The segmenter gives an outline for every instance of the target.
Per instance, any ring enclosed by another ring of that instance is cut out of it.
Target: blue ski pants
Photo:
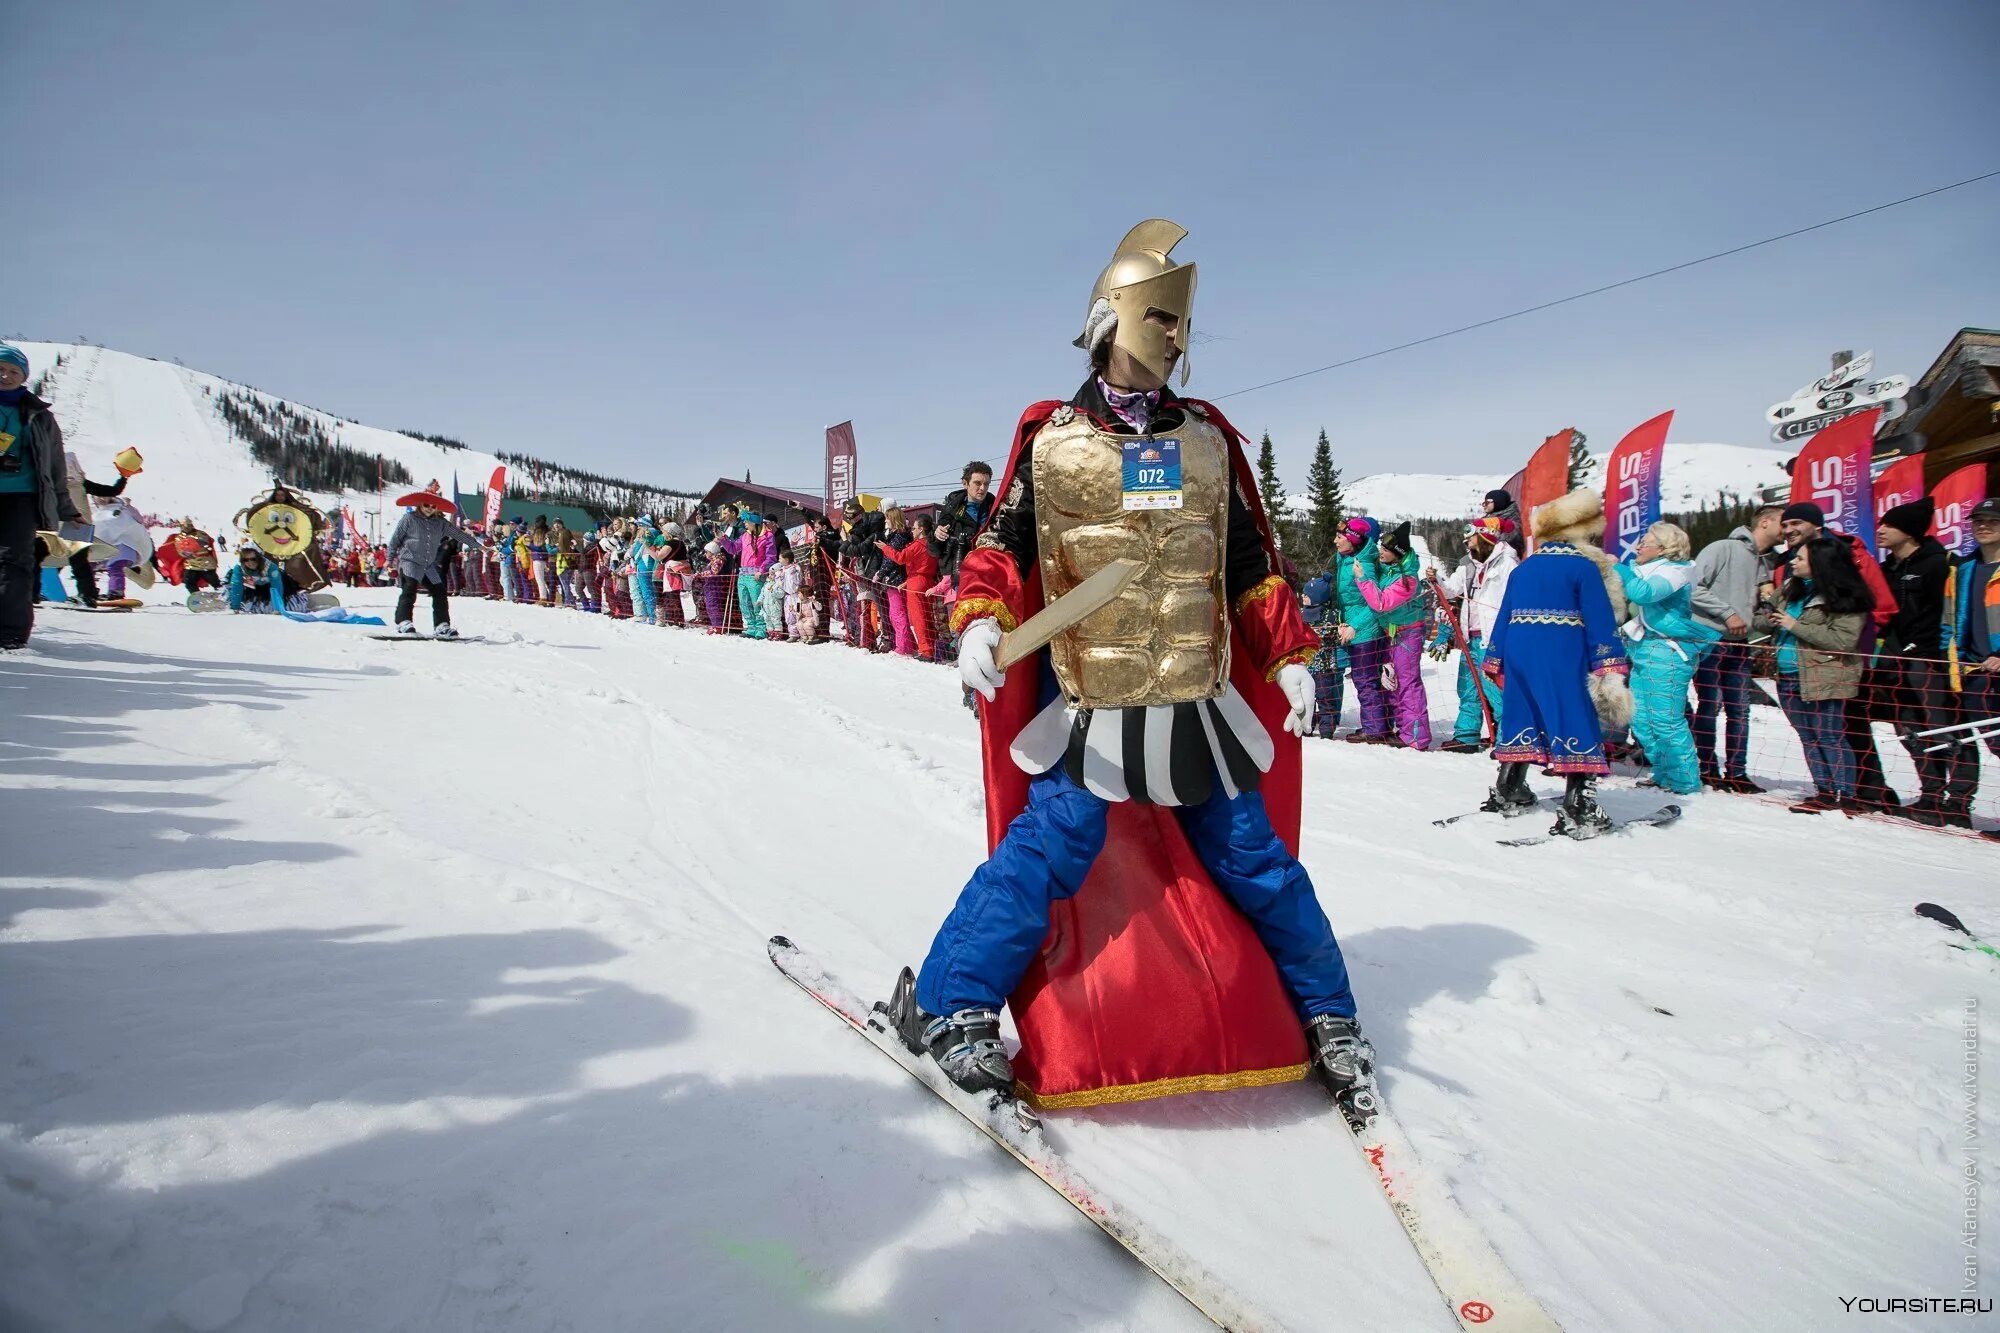
[[[1699,792],[1702,786],[1696,749],[1688,719],[1688,692],[1705,645],[1649,635],[1630,647],[1635,713],[1631,731],[1652,763],[1654,780],[1666,791],[1685,794]]]
[[[1076,894],[1106,840],[1108,803],[1075,783],[1060,765],[1030,780],[1028,807],[1011,823],[1001,843],[971,877],[939,931],[919,974],[916,995],[924,1011],[943,1015],[970,1008],[998,1009],[1030,966],[1048,932],[1051,902]],[[1174,811],[1190,843],[1218,887],[1244,913],[1269,952],[1302,1018],[1327,1013],[1353,1017],[1355,1006],[1342,953],[1306,872],[1273,831],[1261,795],[1252,791],[1229,799],[1218,781],[1206,803]]]
[[[1480,703],[1480,692],[1484,693],[1497,727],[1501,706],[1500,690],[1482,669],[1487,654],[1483,636],[1474,636],[1468,639],[1468,651],[1461,654],[1457,682],[1458,713],[1453,728],[1453,741],[1471,744],[1480,741],[1486,729],[1485,714]]]

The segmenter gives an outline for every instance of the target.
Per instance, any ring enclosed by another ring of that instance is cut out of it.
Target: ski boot
[[[975,1095],[992,1093],[1010,1101],[1014,1095],[1014,1081],[1008,1055],[1000,1035],[999,1014],[991,1009],[964,1009],[945,1017],[928,1014],[915,1002],[915,976],[907,966],[900,974],[891,1000],[882,1010],[903,1044],[913,1055],[929,1055],[956,1086]]]
[[[1527,764],[1522,762],[1501,762],[1496,782],[1480,808],[1483,812],[1498,813],[1509,819],[1533,812],[1537,798],[1527,784]]]
[[[418,632],[413,622],[405,620],[398,623],[395,630],[396,635],[407,637],[416,637]]]
[[[1586,774],[1573,774],[1568,776],[1566,793],[1550,834],[1580,840],[1593,838],[1613,828],[1613,822],[1595,801],[1596,777]]]
[[[1354,1019],[1328,1013],[1310,1018],[1305,1027],[1314,1073],[1328,1089],[1346,1120],[1356,1131],[1364,1127],[1381,1109],[1373,1083],[1373,1050]]]
[[[444,622],[434,626],[433,638],[445,640],[457,639],[460,635],[449,622]]]

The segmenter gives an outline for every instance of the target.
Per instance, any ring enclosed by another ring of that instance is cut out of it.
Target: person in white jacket
[[[1451,740],[1440,748],[1453,753],[1474,753],[1481,749],[1486,716],[1499,717],[1500,690],[1483,671],[1486,642],[1496,622],[1509,577],[1520,561],[1514,545],[1516,526],[1510,518],[1490,514],[1472,521],[1467,528],[1468,555],[1442,583],[1446,598],[1457,605],[1457,617],[1466,639],[1467,651],[1462,655],[1457,680],[1459,708]]]

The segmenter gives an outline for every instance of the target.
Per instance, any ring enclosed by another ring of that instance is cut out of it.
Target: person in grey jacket
[[[399,499],[398,504],[411,507],[392,532],[386,551],[397,569],[400,592],[395,611],[396,633],[403,635],[416,635],[413,617],[418,587],[430,594],[434,636],[447,639],[458,637],[450,622],[444,571],[446,542],[453,538],[475,549],[479,538],[448,517],[451,506],[442,494],[422,490]]]
[[[26,354],[10,344],[0,343],[0,650],[25,648],[33,628],[33,602],[39,579],[36,533],[86,521],[67,488],[66,465],[61,431],[47,404],[24,388],[31,368]]]
[[[1702,659],[1693,682],[1697,703],[1692,731],[1704,782],[1719,790],[1749,794],[1763,790],[1747,776],[1751,653],[1748,641],[1749,628],[1756,620],[1762,586],[1773,582],[1772,554],[1782,541],[1780,504],[1759,507],[1748,526],[1738,526],[1728,537],[1705,546],[1695,559],[1695,614],[1721,630],[1723,636]],[[1727,720],[1726,757],[1718,764],[1718,726]]]

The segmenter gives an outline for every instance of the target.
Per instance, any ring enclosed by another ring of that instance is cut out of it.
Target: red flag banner
[[[1925,494],[1923,459],[1922,455],[1912,455],[1894,462],[1874,479],[1874,509],[1877,522],[1890,509],[1922,498]]]
[[[1531,532],[1533,511],[1537,507],[1566,493],[1568,489],[1568,470],[1571,447],[1576,433],[1573,428],[1567,428],[1547,438],[1531,457],[1521,476],[1520,490],[1516,498],[1523,522],[1530,530],[1528,538],[1530,551],[1535,545]]]
[[[1955,556],[1962,556],[1970,552],[1973,542],[1970,520],[1971,510],[1986,496],[1985,464],[1972,463],[1955,470],[1942,481],[1932,494],[1937,507],[1933,531],[1941,545]]]
[[[1872,554],[1876,549],[1872,470],[1870,464],[1875,431],[1882,411],[1877,407],[1837,421],[1814,434],[1793,463],[1790,503],[1813,502],[1823,511],[1827,526],[1861,540]]]
[[[1607,522],[1605,549],[1618,561],[1630,556],[1649,527],[1661,519],[1661,478],[1664,448],[1674,413],[1670,410],[1637,426],[1614,448],[1607,465],[1605,503]]]
[[[490,526],[496,524],[500,518],[505,492],[506,469],[504,465],[497,466],[487,484],[484,509],[484,522]]]
[[[828,427],[825,433],[826,452],[825,471],[825,501],[829,518],[837,516],[846,502],[854,497],[857,491],[858,453],[852,421]]]

